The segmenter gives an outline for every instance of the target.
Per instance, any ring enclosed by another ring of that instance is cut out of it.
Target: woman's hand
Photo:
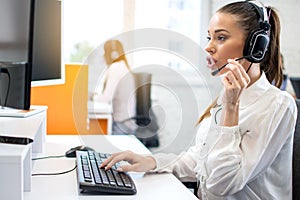
[[[250,82],[250,78],[240,63],[232,59],[228,59],[228,64],[226,67],[228,70],[228,72],[224,74],[224,77],[222,81],[225,87],[225,91],[222,101],[223,99],[223,105],[231,107],[239,104],[241,94],[243,90],[247,87]]]
[[[234,60],[230,59],[228,60],[228,64],[226,67],[228,71],[224,74],[224,77],[222,81],[225,89],[224,94],[222,98],[222,103],[223,107],[222,111],[221,120],[218,125],[225,126],[234,126],[238,125],[239,115],[239,107],[240,97],[244,89],[248,86],[250,82],[250,78],[241,64]]]
[[[128,171],[145,172],[156,168],[156,162],[154,158],[150,156],[145,156],[134,153],[130,151],[125,151],[123,152],[115,153],[113,154],[102,163],[100,167],[103,168],[104,166],[106,170],[110,169],[115,163],[122,161],[126,161],[131,164],[129,165],[125,165],[121,166],[116,170],[126,172]]]

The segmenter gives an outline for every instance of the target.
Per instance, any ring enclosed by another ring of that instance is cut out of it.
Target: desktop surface
[[[137,191],[136,195],[91,195],[79,193],[76,170],[75,170],[66,174],[53,176],[33,176],[31,192],[24,192],[24,200],[36,200],[40,199],[49,200],[47,199],[65,200],[84,199],[82,200],[97,199],[136,199],[140,200],[149,199],[197,199],[190,190],[185,187],[176,177],[171,174],[164,173],[160,174],[152,174],[132,172],[130,174],[135,182]],[[146,154],[150,154],[150,151],[138,140],[134,136],[112,135],[93,135],[83,136],[71,135],[63,136],[47,135],[45,145],[45,149],[43,153],[33,154],[32,158],[46,156],[63,155],[68,150],[73,147],[81,145],[87,145],[99,152],[104,152],[111,153],[126,150],[128,149],[137,153]],[[76,158],[60,158],[36,160],[33,163],[33,173],[58,172],[69,170],[75,167]]]

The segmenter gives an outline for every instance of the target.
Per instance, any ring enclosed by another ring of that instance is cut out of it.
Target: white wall
[[[300,76],[300,35],[300,18],[297,16],[300,11],[300,0],[278,0],[274,1],[268,0],[261,0],[266,6],[270,6],[274,7],[278,10],[281,21],[282,28],[281,31],[281,49],[284,56],[285,61],[285,65],[287,69],[288,76]],[[211,8],[211,13],[215,13],[218,8],[226,4],[235,1],[233,0],[212,0],[211,3],[212,3]]]

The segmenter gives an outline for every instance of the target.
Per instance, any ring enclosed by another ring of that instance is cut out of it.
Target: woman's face
[[[227,59],[234,59],[239,58],[243,56],[243,52],[245,37],[243,31],[236,21],[236,17],[234,15],[223,13],[216,13],[211,20],[209,25],[208,34],[208,43],[205,49],[209,54],[207,58],[208,66],[211,70],[215,70],[220,67],[227,63]],[[220,75],[226,72],[226,68],[225,68],[219,72],[219,76]],[[240,62],[243,66],[244,59]]]

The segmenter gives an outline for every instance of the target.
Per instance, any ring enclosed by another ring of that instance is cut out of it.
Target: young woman
[[[218,98],[199,119],[199,127],[196,140],[196,145],[179,155],[167,154],[158,154],[151,156],[143,156],[127,151],[114,154],[103,163],[101,167],[109,168],[115,163],[121,160],[127,160],[131,165],[122,166],[117,170],[124,171],[142,171],[171,172],[183,181],[196,181],[200,182],[198,193],[200,199],[292,199],[292,155],[293,135],[296,118],[296,107],[294,99],[287,93],[280,90],[271,84],[273,80],[277,87],[281,85],[282,79],[282,68],[280,64],[280,24],[278,16],[272,8],[265,8],[255,2],[244,1],[228,4],[217,11],[210,21],[208,32],[208,43],[206,49],[208,53],[208,67],[212,70],[213,74],[222,75],[222,82],[224,87]],[[259,42],[253,45],[252,41]]]
[[[105,78],[103,88],[92,96],[92,100],[104,102],[112,104],[113,110],[113,123],[112,134],[129,134],[133,132],[136,128],[134,121],[128,120],[131,116],[135,116],[136,104],[136,100],[134,95],[135,89],[135,81],[129,65],[125,55],[124,49],[122,43],[118,40],[107,40],[104,45],[104,57],[107,65],[107,69],[105,73]],[[127,120],[125,123],[121,121]]]

